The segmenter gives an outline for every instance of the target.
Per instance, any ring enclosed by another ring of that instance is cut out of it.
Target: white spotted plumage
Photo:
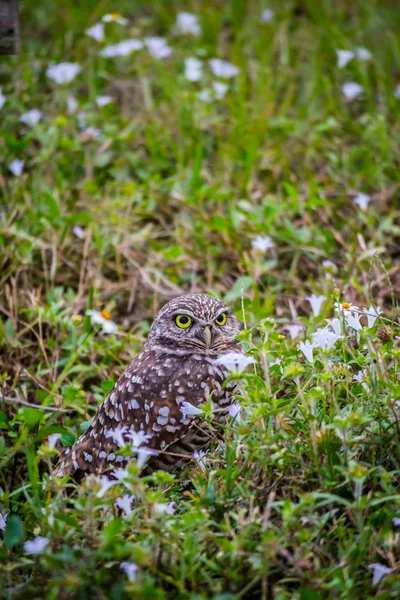
[[[72,475],[78,479],[88,473],[102,473],[119,465],[126,465],[128,459],[118,453],[125,444],[131,444],[133,460],[140,452],[150,459],[145,467],[149,472],[155,469],[176,470],[187,464],[187,459],[195,452],[208,446],[211,437],[198,408],[211,396],[216,407],[220,409],[217,420],[223,422],[235,388],[228,390],[223,384],[228,372],[216,363],[216,359],[226,353],[243,353],[235,338],[240,328],[237,319],[222,301],[204,294],[192,294],[174,299],[160,311],[151,328],[148,339],[141,351],[122,374],[98,410],[89,429],[65,452],[55,474]],[[192,323],[185,329],[177,327],[176,318],[179,314],[189,316]],[[226,313],[226,324],[220,327],[215,320],[221,313]]]

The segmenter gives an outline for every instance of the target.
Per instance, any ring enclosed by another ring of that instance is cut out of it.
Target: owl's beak
[[[211,344],[212,338],[212,334],[211,327],[209,326],[205,326],[203,329],[203,339],[207,348],[209,348]]]

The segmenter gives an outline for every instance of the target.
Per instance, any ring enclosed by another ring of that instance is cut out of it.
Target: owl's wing
[[[131,444],[133,448],[133,457],[138,454],[162,452],[172,444],[183,437],[196,420],[196,415],[187,415],[180,410],[186,401],[196,407],[207,398],[214,385],[216,375],[205,373],[203,361],[166,354],[161,355],[153,350],[144,348],[123,373],[98,409],[91,425],[70,448],[65,450],[60,463],[52,475],[61,476],[69,475],[80,481],[85,474],[94,473],[99,474],[126,465],[127,459],[114,453],[126,444]]]

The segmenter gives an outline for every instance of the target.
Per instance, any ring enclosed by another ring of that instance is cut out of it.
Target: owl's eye
[[[227,317],[226,313],[221,313],[220,316],[219,314],[215,320],[215,323],[220,326],[226,325]]]
[[[182,314],[176,316],[175,321],[176,325],[181,328],[188,328],[191,324],[192,322],[192,318],[187,315]]]

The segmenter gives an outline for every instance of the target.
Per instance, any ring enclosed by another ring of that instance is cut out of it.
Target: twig
[[[8,396],[2,396],[1,398],[6,402],[14,404],[17,404],[33,408],[40,409],[51,412],[58,412],[71,413],[76,412],[72,409],[64,409],[55,407],[45,406],[35,404],[16,398],[12,398]]]

